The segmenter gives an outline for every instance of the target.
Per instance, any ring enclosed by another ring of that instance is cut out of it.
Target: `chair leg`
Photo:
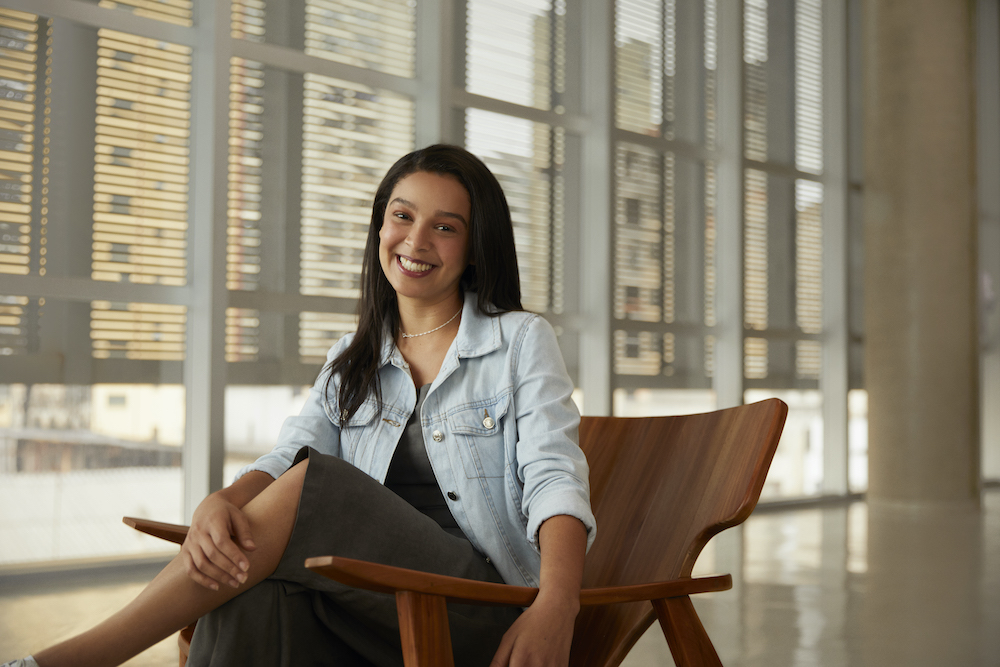
[[[178,637],[179,655],[179,667],[185,667],[186,665],[190,650],[190,645],[196,625],[196,623],[193,623],[181,630]]]
[[[396,595],[397,610],[399,619],[401,641],[405,667],[454,667],[445,597],[422,594],[409,591],[398,591]]]
[[[654,600],[652,602],[677,667],[723,667],[713,645],[698,616],[689,596]]]

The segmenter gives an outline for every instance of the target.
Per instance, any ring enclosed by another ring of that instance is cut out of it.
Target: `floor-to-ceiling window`
[[[804,0],[435,1],[249,0],[170,1],[0,0],[0,481],[0,564],[128,553],[161,548],[119,525],[125,513],[181,522],[199,499],[273,444],[283,418],[299,409],[332,343],[353,327],[357,284],[374,189],[389,164],[412,148],[439,141],[465,145],[493,168],[510,199],[525,307],[551,319],[586,411],[629,415],[707,410],[764,395],[780,395],[794,407],[766,494],[774,498],[823,493],[828,369],[827,281],[832,167],[823,146],[829,133],[827,43],[843,36],[825,20],[831,2]]]

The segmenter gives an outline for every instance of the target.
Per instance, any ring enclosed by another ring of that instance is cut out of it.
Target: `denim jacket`
[[[589,467],[578,445],[579,414],[571,398],[572,389],[552,327],[538,315],[515,311],[490,318],[478,311],[475,293],[466,293],[460,327],[422,406],[420,417],[428,458],[455,520],[476,549],[488,557],[508,584],[537,586],[540,566],[538,530],[549,517],[566,514],[578,518],[588,530],[588,549],[597,532],[589,498]],[[380,373],[382,396],[381,415],[374,397],[368,399],[341,429],[335,378],[325,395],[326,371],[320,374],[300,415],[286,419],[274,449],[240,471],[239,476],[256,469],[277,477],[289,467],[299,447],[309,445],[321,452],[343,458],[383,484],[394,452],[416,402],[416,390],[406,362],[389,337],[384,343]],[[347,335],[329,350],[328,361],[336,357],[346,346],[353,334]]]

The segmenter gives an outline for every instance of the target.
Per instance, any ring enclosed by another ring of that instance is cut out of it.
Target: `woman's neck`
[[[396,339],[396,345],[409,367],[409,372],[416,387],[431,383],[437,376],[446,355],[459,330],[463,303],[460,297],[435,304],[415,304],[401,299],[399,304],[400,322],[400,332]]]
[[[409,338],[428,335],[451,328],[460,319],[456,316],[463,309],[463,300],[459,294],[454,297],[433,303],[426,303],[411,299],[401,298],[397,299],[400,322],[400,338]]]

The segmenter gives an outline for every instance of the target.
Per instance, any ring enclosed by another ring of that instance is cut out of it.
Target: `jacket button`
[[[442,432],[438,430],[436,430],[432,433],[432,437],[435,442],[441,442],[444,438],[444,436]]]
[[[456,493],[454,491],[450,491],[447,493],[447,497],[452,501],[457,501],[458,497]]]
[[[495,424],[494,420],[490,417],[486,416],[483,421],[484,428],[488,429],[492,429]]]

